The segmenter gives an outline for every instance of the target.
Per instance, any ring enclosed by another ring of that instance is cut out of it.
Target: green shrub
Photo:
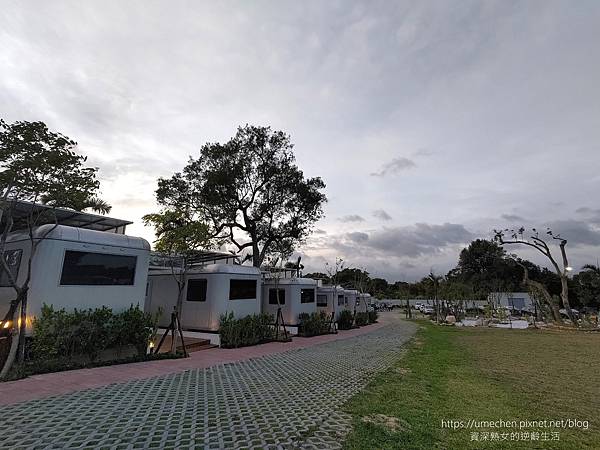
[[[378,318],[378,312],[374,310],[368,312],[368,317],[369,323],[376,323]]]
[[[357,312],[355,316],[355,324],[358,326],[363,326],[368,324],[369,322],[369,316],[367,312]]]
[[[323,310],[318,312],[310,313],[301,313],[299,316],[299,334],[306,336],[306,337],[329,333],[329,318]]]
[[[273,337],[274,330],[273,326],[274,320],[273,316],[268,314],[250,315],[240,319],[235,319],[233,313],[221,314],[219,331],[221,347],[228,348],[235,348],[245,346],[254,345],[271,340]]]
[[[115,349],[120,351],[124,346],[134,346],[139,355],[144,355],[150,338],[156,328],[157,318],[140,310],[138,306],[132,306],[127,310],[120,313],[113,313],[111,309],[106,307],[68,312],[63,309],[55,311],[52,306],[44,305],[40,316],[35,318],[33,322],[33,333],[31,345],[32,359],[36,361],[58,360],[67,362],[75,358],[86,358],[92,362],[96,360],[101,352],[108,349]]]
[[[338,329],[342,330],[346,330],[351,329],[353,325],[354,319],[352,312],[348,310],[342,310],[339,315],[338,320]]]

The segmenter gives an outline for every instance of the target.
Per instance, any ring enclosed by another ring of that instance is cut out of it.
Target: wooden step
[[[216,345],[211,344],[209,339],[203,339],[188,337],[184,336],[184,340],[188,353],[204,350],[216,347]],[[168,335],[160,349],[159,353],[166,353],[170,351],[171,347],[171,337],[172,336]],[[177,351],[183,351],[183,347],[181,345],[181,341],[177,339]]]

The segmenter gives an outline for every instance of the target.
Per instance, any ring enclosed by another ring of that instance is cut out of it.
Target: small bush
[[[220,334],[221,347],[228,348],[234,348],[253,345],[273,339],[274,328],[273,326],[274,320],[273,316],[268,314],[250,315],[240,319],[235,319],[233,313],[229,313],[221,315],[220,319],[219,336]]]
[[[357,312],[355,316],[355,324],[358,326],[363,326],[368,324],[369,322],[369,316],[367,312]]]
[[[327,334],[329,331],[329,318],[323,310],[318,312],[308,313],[301,313],[299,316],[299,334],[308,337],[323,334]]]
[[[67,311],[63,310],[54,310],[53,306],[43,305],[40,317],[36,317],[33,322],[33,333],[31,345],[32,357],[34,361],[44,361],[59,360],[63,362],[84,358],[91,362],[96,361],[101,352],[108,349],[120,350],[127,346],[135,347],[139,355],[145,355],[148,343],[156,327],[157,318],[140,310],[138,306],[132,306],[127,310],[120,313],[113,313],[110,308],[104,307],[96,309]]]
[[[369,323],[376,323],[378,318],[378,312],[374,310],[368,312],[368,317]]]
[[[343,330],[347,330],[352,328],[354,320],[352,312],[348,310],[342,310],[338,318],[338,329]]]

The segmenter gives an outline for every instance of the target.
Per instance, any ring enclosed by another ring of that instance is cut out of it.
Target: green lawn
[[[442,327],[421,322],[422,326],[408,351],[391,369],[377,377],[367,388],[348,403],[345,409],[353,415],[354,429],[345,442],[346,449],[438,449],[526,448],[600,449],[600,333],[594,333]],[[442,420],[461,420],[467,425],[470,419],[478,421],[517,420],[517,427],[492,428],[488,427],[453,429],[442,427]],[[548,428],[524,424],[519,429],[520,421],[576,419],[589,421],[589,430]]]

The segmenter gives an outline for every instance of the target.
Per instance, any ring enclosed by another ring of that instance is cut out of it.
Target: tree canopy
[[[182,171],[176,173],[170,178],[159,178],[156,198],[163,211],[185,211],[189,220],[207,224],[213,237],[225,240],[235,246],[238,252],[250,252],[254,266],[260,266],[270,253],[290,254],[296,245],[304,241],[311,231],[314,223],[322,217],[322,206],[326,199],[325,194],[321,192],[326,186],[320,177],[306,178],[296,164],[289,135],[281,131],[273,131],[270,127],[246,126],[238,128],[236,135],[225,143],[208,143],[203,145],[197,158],[191,158]]]
[[[89,208],[104,213],[110,212],[111,207],[106,202],[98,198],[99,182],[96,176],[98,168],[84,166],[87,158],[75,152],[76,142],[59,133],[50,131],[43,122],[33,122],[19,121],[9,124],[0,118],[0,186],[2,198],[6,200],[16,199],[25,201],[38,202],[59,207],[64,207],[80,211]]]

